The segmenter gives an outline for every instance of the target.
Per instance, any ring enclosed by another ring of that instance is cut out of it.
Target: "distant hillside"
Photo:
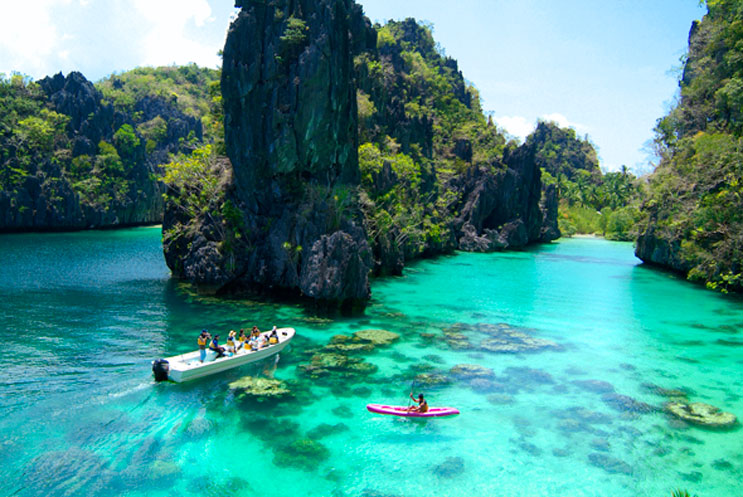
[[[704,282],[710,287],[725,291],[743,291],[743,30],[743,3],[731,0],[708,0],[708,12],[701,21],[694,21],[689,36],[689,49],[680,83],[680,100],[669,114],[658,121],[656,143],[661,162],[651,177],[649,199],[642,205],[645,218],[637,244],[636,255],[645,261],[665,266],[685,274],[690,280]]]
[[[159,222],[162,217],[162,188],[156,177],[161,174],[160,165],[168,161],[170,154],[190,150],[206,136],[209,140],[220,133],[218,72],[193,66],[139,69],[111,77],[95,86],[80,73],[61,74],[33,82],[19,75],[0,81],[0,231],[83,229]]]

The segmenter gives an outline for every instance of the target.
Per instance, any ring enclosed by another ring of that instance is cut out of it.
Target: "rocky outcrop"
[[[526,144],[514,149],[507,149],[502,163],[489,168],[470,168],[466,174],[453,180],[450,186],[461,193],[462,202],[458,210],[460,214],[455,221],[459,248],[468,251],[488,251],[521,247],[534,242],[548,242],[560,236],[557,226],[557,194],[554,186],[546,188],[543,194],[539,168],[535,160],[533,147]]]
[[[671,233],[666,233],[651,223],[648,223],[648,228],[638,236],[635,249],[635,255],[644,262],[657,265],[664,266],[679,272],[685,273],[691,269],[692,264],[681,256],[681,239],[677,234]]]
[[[232,240],[228,248],[220,236],[210,239],[203,234],[213,221],[207,215],[192,234],[165,246],[166,259],[174,274],[202,284],[216,284],[219,290],[298,294],[332,306],[356,306],[366,301],[370,294],[368,276],[372,265],[371,251],[364,231],[355,190],[359,182],[356,95],[353,68],[353,55],[376,41],[375,34],[360,7],[350,0],[295,1],[281,0],[267,2],[247,1],[237,2],[242,9],[230,28],[224,50],[222,80],[225,121],[225,143],[234,177],[225,197],[239,212],[230,220],[222,219]],[[214,275],[205,270],[211,267],[219,268]],[[166,213],[168,219],[177,215]]]
[[[169,103],[157,98],[145,98],[135,103],[133,110],[141,116],[163,116],[168,124],[168,136],[147,153],[143,138],[135,131],[136,143],[124,158],[120,171],[91,166],[97,154],[101,154],[100,143],[114,144],[116,131],[127,123],[135,129],[133,117],[115,109],[112,105],[104,102],[102,94],[80,72],[72,72],[65,77],[61,73],[42,79],[38,83],[52,110],[69,118],[66,130],[66,143],[49,154],[36,156],[21,183],[0,191],[0,231],[26,231],[69,230],[159,223],[162,218],[163,205],[161,184],[152,177],[159,172],[159,165],[169,160],[168,154],[178,150],[181,140],[189,136],[202,139],[201,123],[197,119],[185,115]],[[68,172],[79,167],[75,162],[89,164],[91,171],[81,173],[83,179],[88,179],[88,186],[82,188]],[[0,141],[10,164],[19,157],[13,147]],[[85,188],[101,189],[95,202],[81,196]],[[111,186],[107,188],[99,184],[110,181]]]
[[[713,429],[728,429],[737,426],[737,417],[731,413],[721,411],[719,408],[705,403],[697,402],[692,403],[682,402],[670,402],[665,405],[666,412],[682,420],[695,425]]]

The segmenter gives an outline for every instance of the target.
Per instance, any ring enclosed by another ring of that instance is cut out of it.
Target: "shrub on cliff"
[[[707,1],[708,12],[701,22],[694,21],[689,38],[689,49],[680,83],[680,99],[675,108],[657,122],[655,142],[660,162],[649,182],[650,194],[642,209],[647,220],[643,223],[636,254],[645,261],[669,266],[686,274],[689,279],[706,283],[708,287],[724,291],[743,291],[743,151],[743,123],[740,111],[743,82],[743,32],[739,29],[743,22],[743,4],[730,0]]]

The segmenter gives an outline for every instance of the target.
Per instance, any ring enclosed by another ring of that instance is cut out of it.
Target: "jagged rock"
[[[373,263],[354,188],[359,184],[357,120],[353,57],[362,50],[374,46],[376,37],[360,6],[349,0],[311,0],[266,2],[246,0],[239,3],[242,9],[230,27],[224,50],[221,86],[225,112],[225,143],[234,173],[234,181],[225,187],[226,197],[238,211],[230,220],[222,220],[236,240],[225,251],[224,237],[215,240],[222,250],[202,254],[206,264],[225,268],[226,280],[218,289],[301,295],[328,306],[362,307],[370,295],[368,276]],[[187,268],[193,262],[192,234],[179,244],[165,247],[176,254],[166,257],[174,274],[204,284],[198,273]],[[206,219],[198,219],[196,232],[201,232]]]
[[[127,170],[119,175],[114,172],[104,173],[119,180],[123,188],[114,195],[113,186],[106,193],[111,197],[110,201],[92,204],[85,203],[73,188],[73,184],[56,161],[68,162],[83,156],[94,156],[99,153],[99,142],[114,143],[114,133],[124,124],[135,125],[135,117],[114,110],[112,105],[104,103],[102,94],[80,72],[71,72],[66,77],[60,73],[40,80],[38,84],[46,95],[52,110],[70,117],[66,132],[71,145],[71,151],[59,149],[59,156],[53,159],[38,157],[22,184],[12,190],[0,190],[0,231],[83,229],[95,227],[123,226],[158,223],[162,220],[163,204],[161,183],[152,179],[160,170],[159,166],[169,160],[168,153],[178,151],[181,141],[191,132],[197,137],[203,136],[201,122],[184,114],[173,107],[168,109],[166,118],[183,122],[183,126],[170,128],[170,134],[151,151],[146,153],[144,140],[135,132],[139,142],[127,159]],[[135,102],[135,113],[158,113],[163,109],[147,96]],[[8,150],[11,163],[15,153]],[[0,148],[5,146],[0,138]]]
[[[719,408],[705,403],[697,402],[691,404],[682,402],[670,402],[665,405],[665,411],[686,422],[709,428],[721,429],[725,429],[733,427],[737,425],[737,417],[731,413],[721,411]]]

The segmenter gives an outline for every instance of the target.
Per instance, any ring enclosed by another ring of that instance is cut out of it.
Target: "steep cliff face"
[[[299,294],[334,305],[353,306],[369,298],[368,274],[371,267],[371,252],[362,223],[355,188],[359,182],[356,97],[352,57],[376,39],[359,6],[349,0],[273,1],[265,2],[251,1],[237,2],[243,8],[230,28],[224,51],[222,80],[225,120],[225,141],[234,176],[224,199],[237,209],[237,215],[216,222],[228,222],[230,242],[226,248],[224,236],[196,244],[187,236],[180,236],[164,247],[172,271],[202,284],[212,284],[221,289]],[[188,261],[220,268],[217,274],[194,275]],[[167,212],[164,230],[175,224]],[[199,231],[213,222],[205,216]],[[205,259],[192,257],[194,251],[205,253]]]
[[[26,85],[13,86],[3,96],[11,106],[23,101],[34,105],[19,106],[17,122],[0,139],[0,154],[5,171],[0,190],[0,231],[47,230],[79,229],[156,223],[161,220],[163,206],[161,185],[152,178],[158,171],[158,165],[168,159],[168,152],[178,150],[182,139],[190,135],[200,140],[202,127],[199,121],[183,114],[165,102],[154,99],[136,101],[138,117],[157,114],[168,116],[174,125],[168,127],[168,136],[147,150],[143,139],[135,129],[136,121],[129,114],[116,110],[82,74],[73,72],[66,77],[60,74]]]
[[[700,22],[694,22],[689,34],[689,49],[680,83],[681,97],[669,114],[658,121],[656,141],[661,161],[649,181],[648,196],[642,207],[643,217],[635,253],[643,261],[668,267],[717,290],[743,292],[743,151],[743,99],[743,65],[736,61],[743,60],[743,36],[738,28],[743,21],[743,6],[740,2],[723,0],[707,3],[708,12]]]

